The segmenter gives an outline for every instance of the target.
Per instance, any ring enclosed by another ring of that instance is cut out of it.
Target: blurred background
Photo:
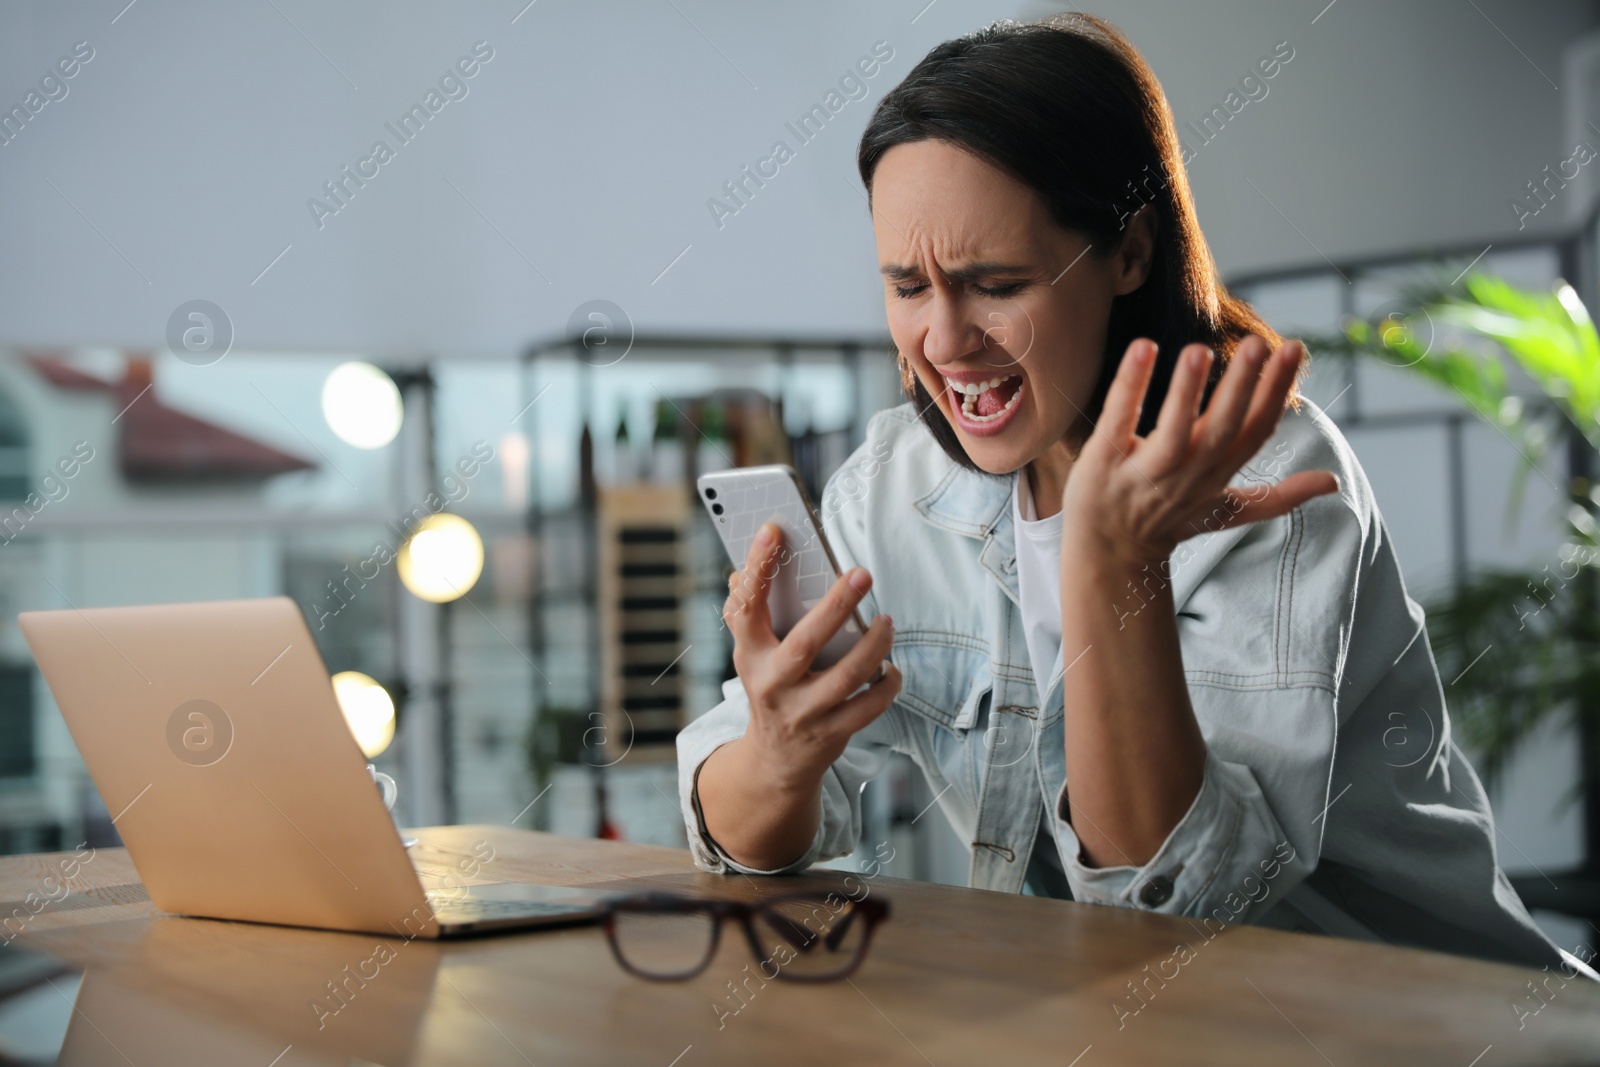
[[[285,595],[302,607],[369,755],[399,780],[402,823],[489,822],[682,846],[671,739],[716,702],[732,661],[719,612],[728,565],[689,487],[696,472],[749,463],[792,462],[815,494],[897,392],[855,142],[874,105],[933,45],[1001,18],[1037,19],[1053,4],[950,0],[760,6],[705,0],[364,4],[67,1],[0,5],[0,853],[114,844],[116,832],[16,628],[20,610]],[[1565,948],[1593,938],[1600,811],[1592,747],[1596,675],[1580,672],[1521,719],[1521,663],[1588,663],[1596,604],[1581,581],[1592,463],[1578,370],[1530,366],[1528,337],[1600,367],[1584,305],[1595,306],[1595,148],[1600,141],[1600,4],[1585,0],[1105,2],[1094,8],[1126,31],[1161,79],[1186,146],[1200,220],[1225,278],[1282,333],[1318,339],[1306,394],[1340,421],[1373,484],[1413,595],[1472,633],[1462,597],[1491,573],[1516,576],[1489,605],[1511,634],[1544,627],[1536,655],[1501,637],[1484,663],[1439,654],[1448,697],[1489,725],[1458,733],[1492,781],[1502,865]],[[968,856],[908,763],[869,786],[863,856],[890,840],[895,874],[965,884]],[[1428,313],[1417,279],[1463,295],[1480,275],[1542,298],[1494,321]],[[1440,724],[1396,720],[1399,761]],[[1556,326],[1504,327],[1560,312]]]

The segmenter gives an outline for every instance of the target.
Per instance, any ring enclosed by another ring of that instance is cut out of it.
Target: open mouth
[[[1000,422],[1014,409],[1022,394],[1023,379],[1021,375],[1011,374],[974,382],[949,382],[948,387],[953,399],[959,398],[960,413],[966,420],[978,425]]]

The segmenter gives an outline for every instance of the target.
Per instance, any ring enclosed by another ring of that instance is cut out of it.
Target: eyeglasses
[[[656,980],[686,980],[704,971],[717,950],[724,920],[738,920],[765,978],[818,983],[845,978],[856,971],[866,954],[876,926],[889,916],[889,903],[877,897],[856,900],[835,892],[792,894],[754,902],[697,898],[658,893],[630,896],[609,903],[602,920],[613,953],[622,968],[639,977]]]

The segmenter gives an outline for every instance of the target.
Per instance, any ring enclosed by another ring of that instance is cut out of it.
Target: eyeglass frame
[[[819,903],[826,907],[828,898],[840,895],[832,891],[790,893],[750,902],[721,898],[706,898],[658,892],[636,894],[605,902],[600,919],[613,955],[623,969],[637,977],[653,981],[687,981],[704,972],[718,951],[724,920],[737,920],[758,963],[766,962],[754,925],[757,915],[786,903]],[[621,949],[616,932],[616,915],[627,910],[645,914],[669,915],[706,914],[712,919],[712,930],[705,953],[697,965],[681,974],[666,975],[647,973],[630,963]],[[826,975],[793,974],[780,965],[770,977],[762,970],[763,977],[808,983],[840,981],[853,975],[867,956],[876,929],[891,913],[889,902],[877,897],[854,898],[845,895],[864,921],[863,940],[846,970]]]

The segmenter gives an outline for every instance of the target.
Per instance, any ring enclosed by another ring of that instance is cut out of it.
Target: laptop
[[[180,915],[433,939],[595,920],[615,893],[495,880],[494,862],[464,853],[459,862],[434,850],[424,859],[408,852],[338,705],[328,673],[301,613],[292,599],[279,598],[21,613],[20,626],[153,903],[164,912]],[[454,868],[477,876],[445,877]]]

